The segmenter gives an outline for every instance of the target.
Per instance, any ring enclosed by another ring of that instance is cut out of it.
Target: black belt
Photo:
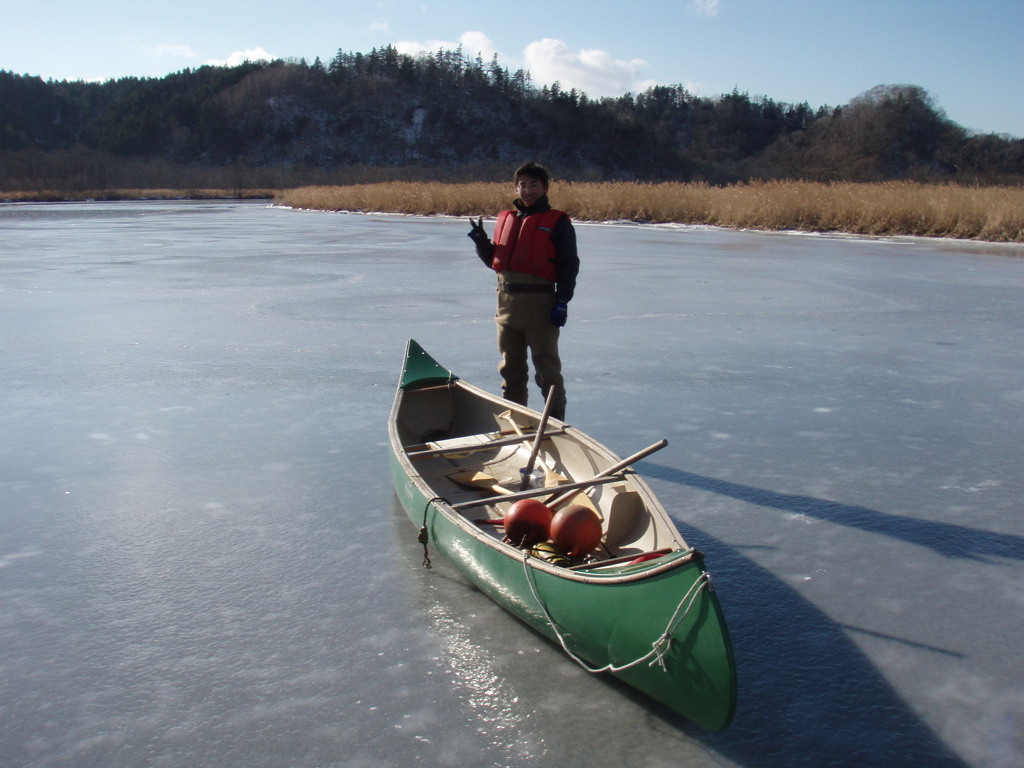
[[[509,282],[499,281],[498,285],[500,290],[507,293],[554,293],[554,285],[546,284],[513,283]]]

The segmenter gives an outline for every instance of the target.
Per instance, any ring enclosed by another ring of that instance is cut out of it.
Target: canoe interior
[[[514,492],[520,488],[520,469],[527,465],[540,418],[536,413],[488,395],[461,381],[407,388],[402,394],[396,420],[398,438],[416,473],[432,491],[457,509],[464,502],[501,496],[503,491]],[[601,545],[588,558],[593,561],[614,559],[666,549],[683,549],[687,547],[648,488],[636,475],[628,471],[611,482],[596,485],[566,502],[593,505],[602,519],[603,536]],[[552,487],[573,480],[585,480],[595,476],[618,461],[618,457],[593,440],[555,420],[548,421],[535,464],[546,487]],[[498,502],[459,510],[469,520],[502,518],[512,502]],[[503,538],[504,530],[499,526],[485,526],[494,537]]]

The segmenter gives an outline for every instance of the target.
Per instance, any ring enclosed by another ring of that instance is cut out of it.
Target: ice
[[[1024,762],[1024,698],[1021,500],[1024,247],[942,241],[764,234],[678,226],[579,225],[582,272],[562,341],[571,421],[625,456],[664,436],[669,448],[638,464],[691,543],[705,553],[735,642],[740,676],[740,709],[728,731],[704,734],[612,680],[590,675],[475,591],[435,552],[431,571],[390,486],[385,428],[405,341],[411,336],[462,377],[496,391],[493,278],[473,255],[462,220],[302,212],[253,203],[148,203],[0,206],[0,398],[0,649],[2,765],[642,766],[1009,766]]]

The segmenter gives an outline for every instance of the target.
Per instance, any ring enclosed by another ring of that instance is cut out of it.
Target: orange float
[[[555,544],[573,558],[578,558],[590,552],[597,547],[600,542],[602,534],[601,520],[595,511],[589,507],[577,504],[566,507],[558,511],[550,522],[550,535]]]
[[[553,514],[551,509],[541,502],[535,499],[522,499],[513,504],[504,517],[504,524],[506,535],[511,542],[518,546],[528,546],[548,540]]]

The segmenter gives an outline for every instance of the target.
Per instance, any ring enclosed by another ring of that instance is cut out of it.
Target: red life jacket
[[[558,275],[555,261],[557,256],[552,237],[556,224],[566,213],[553,209],[535,213],[520,219],[514,210],[504,211],[498,215],[493,242],[495,246],[491,267],[497,272],[506,270],[530,274],[556,282]]]

